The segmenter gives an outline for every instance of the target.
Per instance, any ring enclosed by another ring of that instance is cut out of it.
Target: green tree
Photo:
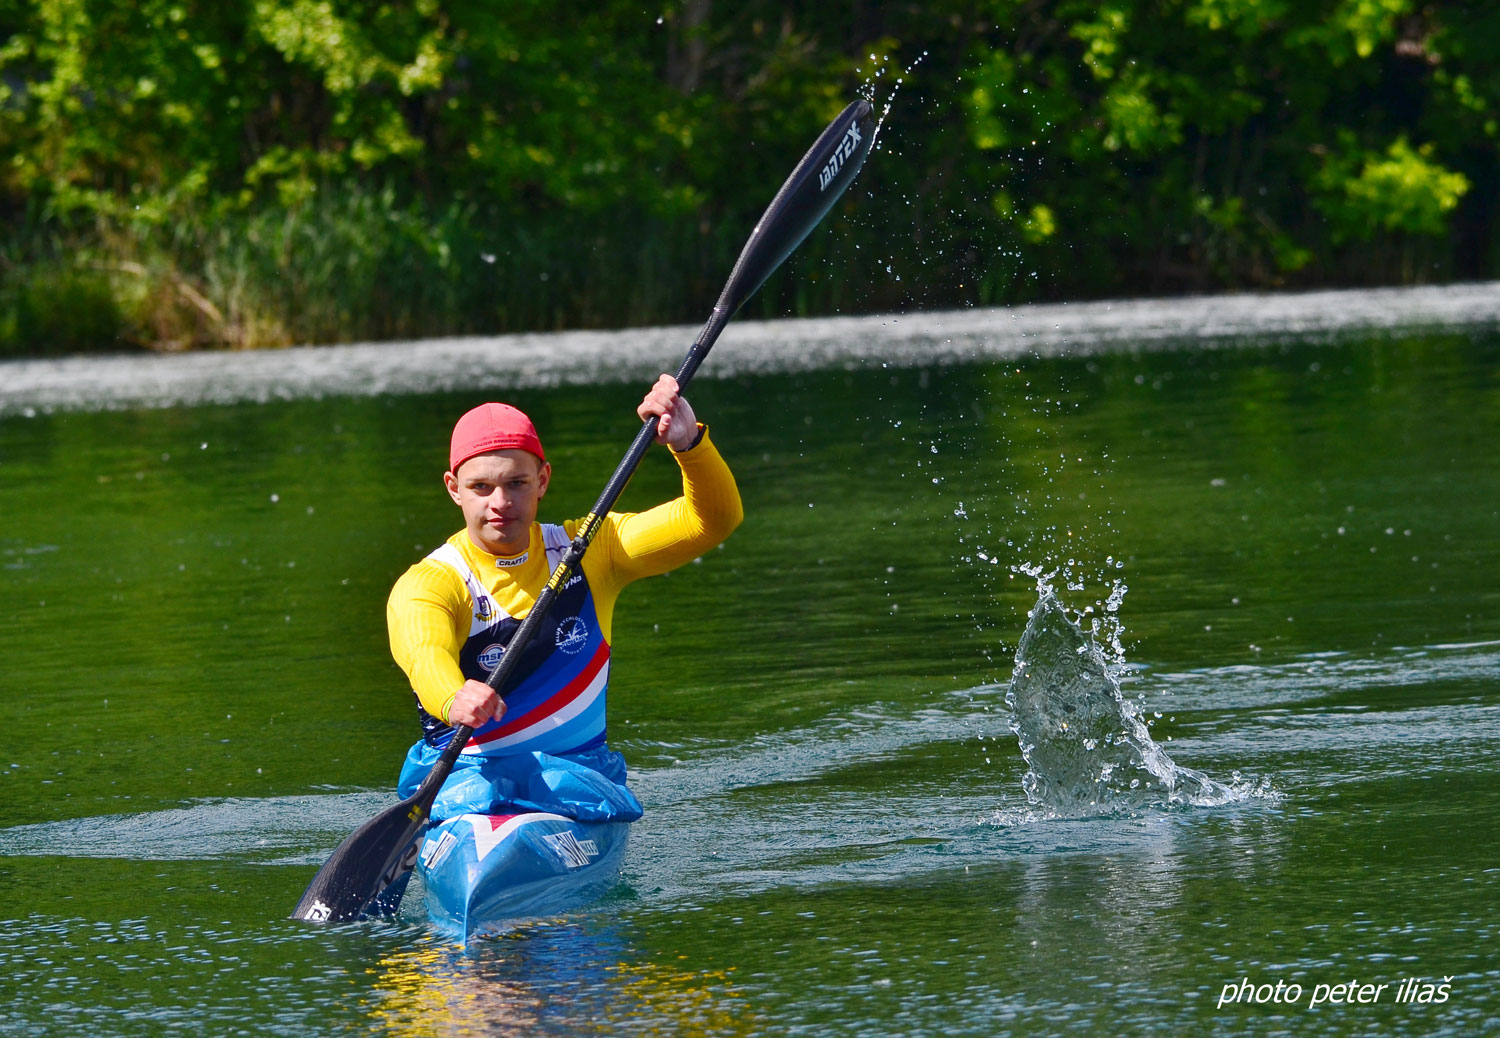
[[[1491,5],[1407,0],[933,0],[929,3],[840,5],[664,0],[656,6],[523,0],[263,0],[229,5],[190,0],[0,0],[0,211],[10,231],[0,246],[0,349],[71,349],[87,344],[244,344],[697,320],[769,194],[817,129],[859,89],[894,107],[837,232],[818,236],[750,305],[758,315],[957,305],[1108,294],[1495,276],[1496,174],[1500,12]]]

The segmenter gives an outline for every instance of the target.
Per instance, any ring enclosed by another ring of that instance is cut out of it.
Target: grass
[[[721,288],[752,221],[727,226],[627,212],[515,214],[467,200],[436,208],[398,200],[394,191],[343,183],[297,205],[244,211],[185,213],[168,225],[60,229],[34,225],[15,237],[0,258],[0,356],[33,356],[98,350],[232,348],[593,327],[701,321]],[[756,315],[820,312],[844,306],[849,288],[815,275],[792,282],[774,279],[749,310]],[[814,264],[825,245],[808,249]]]

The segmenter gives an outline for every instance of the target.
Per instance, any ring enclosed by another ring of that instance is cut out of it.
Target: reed
[[[636,211],[523,213],[462,198],[438,206],[399,197],[394,189],[343,183],[325,186],[303,203],[250,210],[185,211],[157,224],[32,227],[4,257],[5,281],[0,293],[0,355],[41,355],[91,350],[241,348],[577,328],[605,328],[699,321],[731,266],[753,218],[686,220]],[[825,269],[833,262],[828,243],[809,243],[808,254],[771,282],[747,310],[753,316],[819,313],[850,308],[850,287]]]

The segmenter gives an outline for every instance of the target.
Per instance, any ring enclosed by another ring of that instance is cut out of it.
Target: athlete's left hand
[[[686,399],[682,397],[676,380],[670,374],[663,374],[647,394],[638,408],[638,415],[644,421],[654,415],[659,416],[657,429],[656,442],[666,444],[674,450],[683,451],[691,447],[698,434],[698,423],[692,408]]]

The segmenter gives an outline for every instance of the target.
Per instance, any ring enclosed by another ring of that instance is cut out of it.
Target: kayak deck
[[[600,897],[617,884],[629,833],[629,822],[582,822],[557,814],[535,812],[512,815],[465,814],[444,820],[426,833],[417,864],[429,917],[442,929],[466,939],[500,922],[573,911]]]

